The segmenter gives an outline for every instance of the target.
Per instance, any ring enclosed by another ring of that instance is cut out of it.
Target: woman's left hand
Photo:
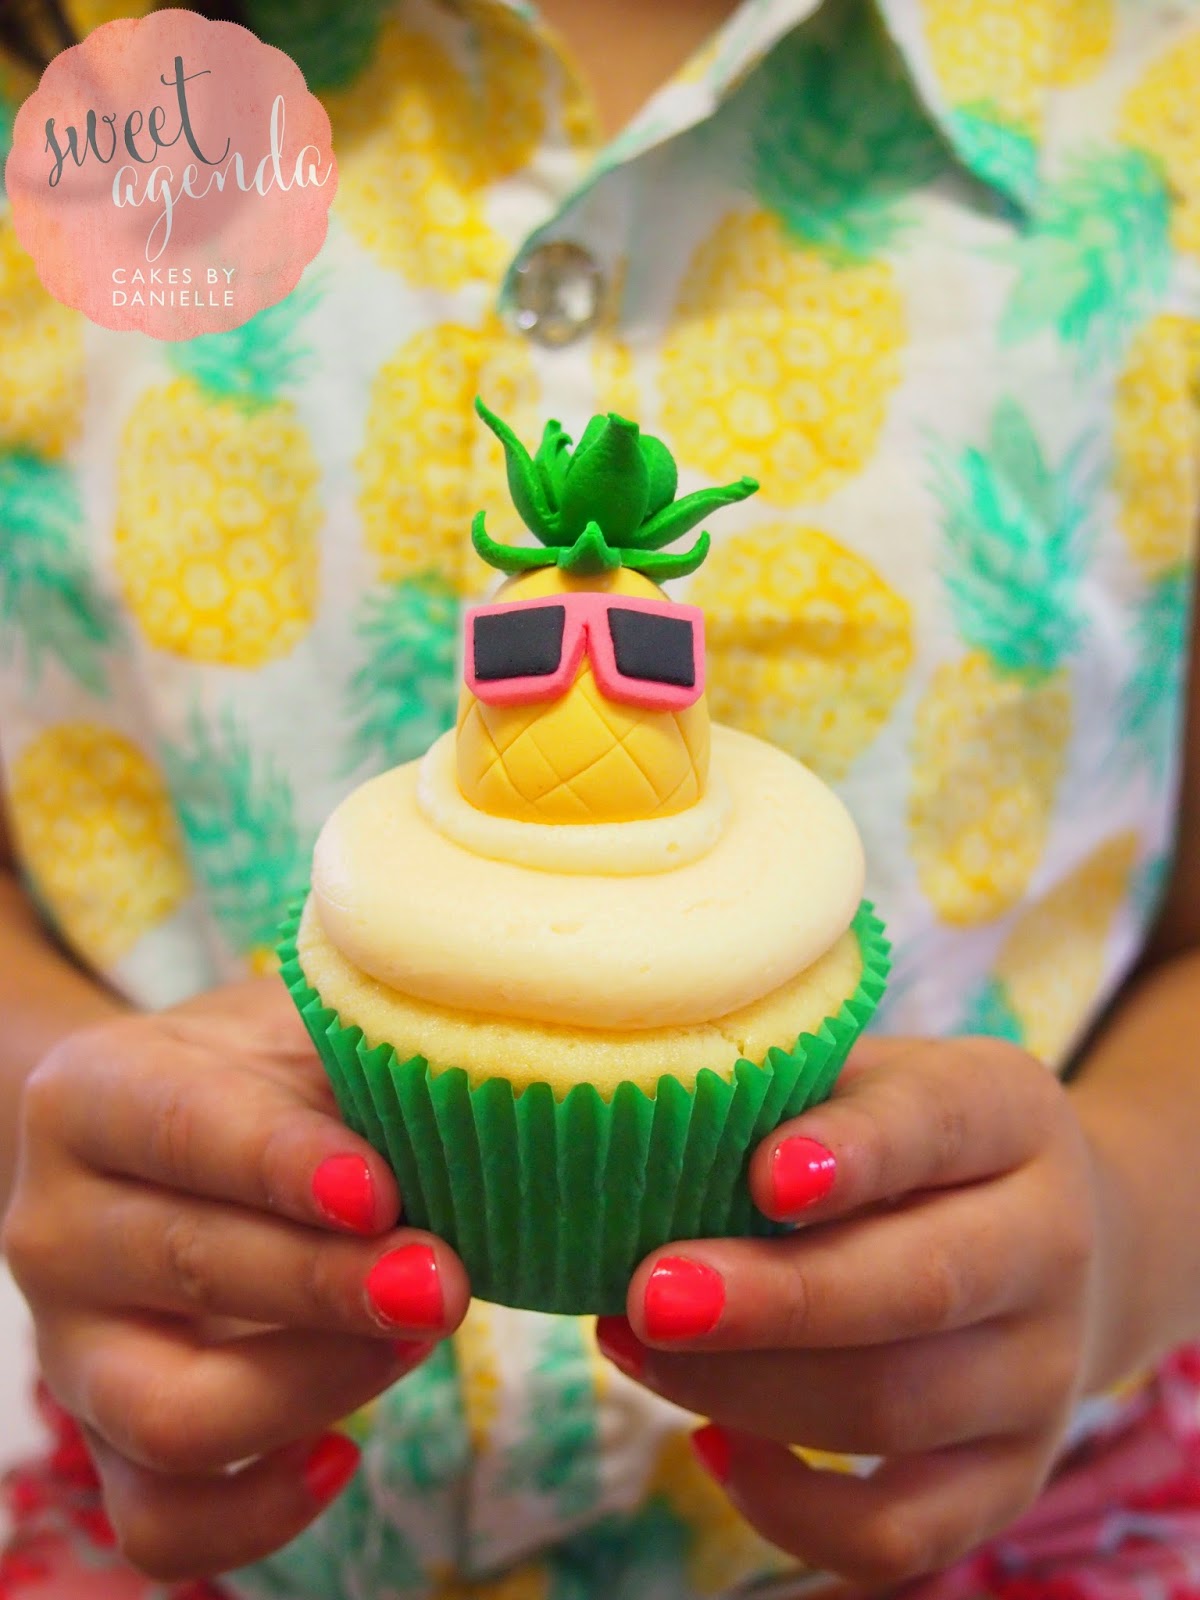
[[[1115,1291],[1101,1242],[1105,1176],[1066,1091],[1032,1055],[999,1040],[863,1041],[829,1101],[776,1130],[756,1151],[751,1168],[751,1193],[765,1215],[805,1225],[784,1239],[687,1241],[657,1251],[638,1268],[628,1295],[628,1319],[602,1318],[597,1335],[608,1358],[658,1394],[716,1423],[697,1436],[697,1449],[747,1520],[770,1541],[804,1562],[875,1589],[943,1568],[1018,1517],[1044,1486],[1076,1401],[1093,1382]],[[886,1458],[867,1478],[808,1468],[787,1445]]]

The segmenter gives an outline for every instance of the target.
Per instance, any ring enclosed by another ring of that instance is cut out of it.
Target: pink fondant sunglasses
[[[599,687],[605,698],[657,710],[680,710],[696,702],[704,691],[704,614],[699,608],[651,599],[632,598],[588,591],[547,598],[474,607],[466,613],[465,681],[472,694],[485,704],[512,705],[552,700],[564,694],[577,674],[586,649]]]

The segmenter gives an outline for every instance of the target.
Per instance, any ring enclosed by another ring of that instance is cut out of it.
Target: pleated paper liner
[[[431,1070],[423,1057],[400,1060],[390,1044],[369,1047],[359,1027],[345,1025],[307,982],[295,949],[300,907],[283,928],[280,952],[283,976],[326,1067],[343,1119],[388,1158],[400,1184],[406,1223],[442,1236],[460,1254],[478,1297],[527,1309],[576,1314],[623,1313],[628,1283],[637,1264],[653,1247],[695,1237],[763,1235],[779,1230],[752,1205],[746,1181],[749,1158],[760,1139],[784,1121],[827,1097],[852,1045],[883,997],[890,949],[874,909],[864,901],[852,925],[862,951],[863,971],[856,991],[813,1033],[803,1034],[790,1051],[772,1048],[761,1065],[738,1059],[728,1080],[705,1068],[690,1087],[671,1077],[660,1078],[653,1096],[626,1082],[606,1102],[590,1084],[580,1083],[558,1102],[547,1084],[532,1084],[516,1094],[508,1080],[495,1078],[471,1086],[465,1069]]]

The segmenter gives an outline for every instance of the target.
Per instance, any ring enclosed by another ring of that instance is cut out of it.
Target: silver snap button
[[[599,318],[604,288],[604,276],[594,258],[578,244],[558,240],[541,244],[524,256],[514,270],[512,288],[513,316],[516,328],[541,344],[552,347],[565,346],[589,331]]]

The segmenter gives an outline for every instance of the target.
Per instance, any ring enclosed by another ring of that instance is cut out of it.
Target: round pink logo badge
[[[292,60],[236,24],[209,21],[187,10],[167,10],[103,25],[52,61],[35,92],[19,109],[5,175],[15,230],[48,292],[104,327],[173,340],[232,329],[289,294],[323,243],[337,179],[328,117]]]

